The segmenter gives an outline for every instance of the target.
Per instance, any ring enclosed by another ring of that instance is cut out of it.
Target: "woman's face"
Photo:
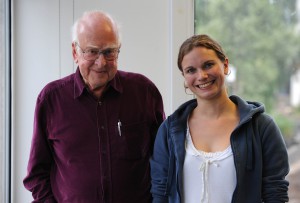
[[[228,61],[227,59],[223,62],[218,58],[214,50],[203,47],[195,47],[189,53],[184,56],[181,64],[182,66],[182,73],[185,79],[185,85],[196,95],[198,99],[209,100],[214,99],[226,92],[225,83],[225,77],[228,73]]]

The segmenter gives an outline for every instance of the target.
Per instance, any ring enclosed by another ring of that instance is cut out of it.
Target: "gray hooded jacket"
[[[283,138],[279,129],[271,117],[264,113],[264,106],[256,102],[247,102],[236,96],[229,97],[238,107],[240,118],[240,122],[231,135],[230,141],[234,157],[234,161],[236,170],[237,184],[232,197],[232,203],[257,203],[261,202],[270,203],[280,203],[288,201],[288,182],[285,178],[289,171],[288,157],[286,147]],[[185,141],[187,126],[187,120],[189,113],[198,105],[195,99],[187,102],[182,105],[170,116],[162,123],[158,131],[155,142],[153,156],[151,159],[151,168],[152,186],[151,191],[154,203],[180,203],[182,194],[182,182],[183,166],[185,154]]]

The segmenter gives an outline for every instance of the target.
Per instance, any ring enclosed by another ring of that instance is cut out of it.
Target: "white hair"
[[[102,11],[98,11],[98,10],[96,11],[90,11],[84,12],[82,16],[76,20],[72,27],[72,42],[75,42],[79,44],[78,37],[78,29],[81,22],[84,18],[88,16],[99,15],[105,16],[107,18],[111,21],[113,25],[118,38],[119,43],[121,43],[120,29],[120,25],[107,13]]]

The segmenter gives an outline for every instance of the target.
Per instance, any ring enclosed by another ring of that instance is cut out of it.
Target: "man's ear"
[[[78,56],[75,42],[73,42],[72,45],[72,53],[73,59],[76,64],[78,63]]]

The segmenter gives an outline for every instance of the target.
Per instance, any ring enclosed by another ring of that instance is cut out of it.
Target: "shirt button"
[[[104,126],[101,126],[101,129],[104,130]]]

